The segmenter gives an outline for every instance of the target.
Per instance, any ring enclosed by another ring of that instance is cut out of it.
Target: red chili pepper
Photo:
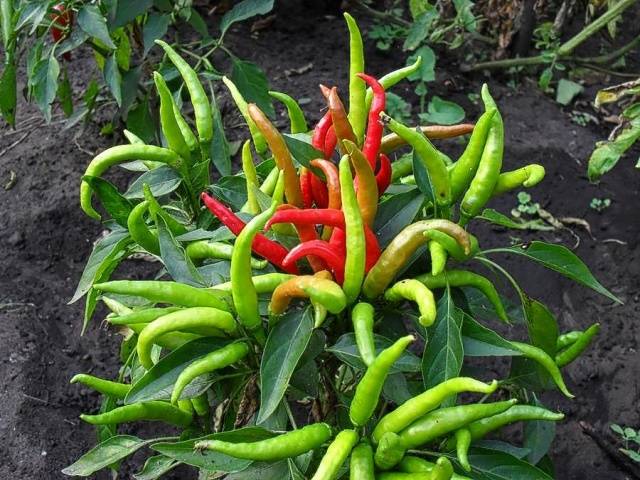
[[[306,167],[301,167],[299,175],[300,188],[302,196],[304,208],[311,208],[314,200],[311,182],[313,175]]]
[[[302,243],[318,239],[316,230],[312,224],[304,223],[294,223],[294,228],[295,226],[299,238]],[[314,272],[318,272],[327,269],[325,263],[318,257],[310,254],[307,259]],[[301,211],[293,205],[287,204],[283,204],[278,207],[275,216],[280,212],[284,214],[288,212],[294,212]],[[269,229],[271,224],[269,223],[265,226],[265,230]],[[294,222],[279,222],[282,223],[292,223]],[[312,208],[311,211],[315,211]]]
[[[333,125],[331,125],[327,132],[323,149],[325,159],[329,159],[333,156],[337,143],[337,137]]]
[[[380,166],[379,170],[376,175],[376,181],[378,188],[378,195],[380,196],[384,193],[391,183],[392,171],[391,163],[389,159],[385,154],[381,153],[380,156]]]
[[[314,240],[302,243],[292,249],[283,260],[284,266],[295,266],[295,262],[301,258],[310,255],[314,255],[320,257],[329,267],[332,271],[337,283],[342,284],[344,279],[344,257],[338,255],[332,246],[327,242],[320,240]]]
[[[385,108],[385,102],[386,100],[384,88],[375,78],[359,72],[358,76],[362,79],[372,88],[373,94],[373,100],[369,112],[367,130],[365,140],[362,151],[369,162],[373,171],[376,171],[377,158],[380,148],[384,128],[380,118],[380,114]]]
[[[343,236],[345,225],[344,214],[341,210],[335,209],[296,209],[280,210],[280,208],[267,223],[264,229],[269,229],[273,224],[286,223],[290,223],[298,227],[304,225],[324,225],[333,227],[337,230],[341,230],[342,234],[338,234],[331,239],[337,243],[341,235]],[[369,226],[365,225],[366,257],[367,257],[366,266],[367,272],[377,261],[381,252],[376,236]]]
[[[311,187],[314,201],[316,206],[321,209],[328,208],[329,198],[327,186],[318,176],[310,172],[311,180]]]
[[[51,14],[52,25],[50,30],[53,41],[58,42],[66,37],[67,35],[66,27],[73,22],[73,10],[69,9],[68,10],[64,4],[58,4],[53,6],[53,10],[60,13],[55,13]],[[69,62],[71,60],[71,56],[70,52],[65,52],[62,57]]]
[[[328,87],[323,84],[319,84],[319,87],[323,96],[328,100],[331,90],[332,89]]]
[[[295,265],[284,266],[284,260],[289,252],[285,247],[261,234],[257,234],[252,244],[252,250],[257,254],[268,260],[269,262],[290,273],[297,274],[298,271]],[[211,212],[215,216],[237,236],[245,226],[245,222],[235,215],[228,207],[218,200],[203,191],[201,197],[206,206]]]
[[[328,131],[332,124],[332,119],[330,111],[327,111],[323,117],[320,120],[314,129],[314,132],[312,138],[312,144],[317,150],[324,151],[325,139]]]

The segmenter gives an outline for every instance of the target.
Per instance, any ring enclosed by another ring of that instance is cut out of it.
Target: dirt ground
[[[75,143],[74,131],[57,123],[38,127],[0,158],[0,181],[6,183],[12,170],[16,173],[16,184],[9,190],[0,189],[0,257],[2,261],[0,285],[0,479],[62,478],[60,471],[96,443],[93,428],[80,422],[77,415],[97,409],[98,396],[67,382],[77,372],[114,375],[117,368],[118,339],[95,322],[86,335],[80,338],[83,302],[67,305],[101,225],[82,215],[78,200],[79,177],[92,155],[118,140],[99,136],[99,126],[89,125]],[[557,217],[581,217],[591,225],[591,236],[580,226],[572,227],[580,239],[576,252],[604,285],[625,301],[621,307],[587,289],[519,258],[503,259],[530,295],[547,303],[558,318],[562,330],[583,328],[598,320],[602,325],[602,332],[588,353],[565,370],[569,386],[576,396],[571,402],[551,393],[543,398],[548,406],[565,412],[567,419],[559,425],[551,453],[559,479],[629,479],[580,429],[578,422],[585,420],[604,428],[611,422],[638,426],[640,411],[639,393],[640,359],[638,353],[640,298],[640,218],[637,211],[640,175],[633,167],[638,152],[626,158],[596,186],[586,180],[586,160],[595,142],[605,137],[608,126],[590,124],[584,128],[570,121],[570,109],[562,109],[527,80],[509,88],[505,78],[485,78],[481,75],[463,76],[443,60],[430,92],[461,103],[472,121],[480,110],[469,102],[464,92],[479,91],[480,82],[489,80],[506,122],[505,168],[514,168],[530,162],[542,163],[548,171],[544,183],[531,191],[534,200]],[[266,70],[273,88],[313,100],[307,107],[318,120],[321,106],[318,82],[345,84],[347,71],[346,32],[342,19],[316,7],[304,11],[293,1],[294,6],[278,9],[275,24],[252,39],[245,24],[233,30],[226,41],[239,57],[253,60]],[[380,75],[402,64],[404,56],[396,51],[385,55],[368,46],[368,72]],[[476,221],[471,227],[488,239],[484,245],[506,245],[515,233],[492,229]],[[142,276],[153,268],[146,263],[133,261],[119,270],[119,276]],[[542,234],[543,239],[574,246],[576,239],[568,230]],[[0,130],[0,151],[12,144],[29,129],[23,131]],[[588,207],[592,198],[611,198],[612,205],[601,214]],[[500,199],[492,206],[506,213],[517,204],[514,194]],[[74,72],[91,63],[88,52],[73,61]],[[297,69],[311,63],[311,70],[301,75],[285,76],[286,69]],[[20,109],[21,122],[38,112],[23,104]],[[78,92],[88,73],[84,72],[73,76]],[[171,478],[192,478],[187,470],[176,470]],[[589,101],[598,84],[591,86],[581,99]],[[409,85],[395,91],[409,94]],[[576,109],[591,111],[586,102]],[[224,100],[225,111],[232,111],[228,100]],[[521,234],[522,240],[541,235]],[[246,134],[238,128],[233,135]],[[96,478],[109,478],[104,472]]]

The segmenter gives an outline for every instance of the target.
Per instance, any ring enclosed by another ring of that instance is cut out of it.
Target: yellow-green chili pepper
[[[243,144],[241,157],[242,159],[242,169],[245,176],[247,192],[247,207],[240,210],[245,211],[253,215],[260,213],[260,206],[256,194],[255,189],[259,188],[258,179],[256,170],[251,153],[250,141],[248,140]]]
[[[309,131],[306,119],[303,111],[297,102],[290,96],[284,93],[275,91],[268,91],[269,95],[284,104],[287,109],[290,122],[290,129],[292,134],[305,133]]]
[[[118,407],[105,413],[94,415],[81,414],[80,418],[86,422],[93,425],[110,425],[143,420],[156,421],[161,421],[181,427],[186,427],[190,425],[193,419],[192,414],[163,401],[147,401]]]
[[[367,112],[365,103],[366,89],[367,87],[365,82],[356,75],[359,73],[364,73],[365,63],[363,42],[359,28],[355,20],[350,14],[345,12],[344,17],[348,26],[350,42],[349,94],[349,110],[348,117],[357,140],[358,145],[362,145],[366,126]]]
[[[428,327],[432,325],[436,318],[436,303],[433,294],[430,289],[421,282],[414,279],[405,279],[396,283],[391,287],[385,291],[385,299],[391,302],[398,302],[404,300],[409,300],[416,303],[420,312],[419,323],[423,326]]]
[[[352,450],[358,441],[358,435],[356,431],[347,429],[338,433],[333,441],[328,448],[311,480],[335,480],[340,469],[349,456]]]
[[[351,315],[356,342],[359,354],[366,366],[370,366],[375,359],[376,353],[373,329],[374,323],[374,309],[372,305],[368,303],[362,302],[355,305]]]
[[[184,138],[181,130],[177,122],[174,111],[175,103],[171,93],[162,75],[158,72],[154,72],[153,76],[160,100],[160,105],[159,112],[162,131],[167,142],[169,148],[177,153],[189,163],[191,160],[190,150]]]
[[[502,173],[499,176],[491,196],[496,196],[521,187],[532,187],[539,183],[544,179],[545,173],[545,169],[542,165],[536,164],[530,164],[515,170]]]
[[[228,89],[241,114],[247,123],[256,150],[259,155],[263,155],[267,150],[267,143],[264,137],[249,114],[248,109],[248,104],[234,83],[227,77],[223,75],[222,80]]]

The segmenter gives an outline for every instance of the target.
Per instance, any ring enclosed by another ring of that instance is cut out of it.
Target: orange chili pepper
[[[322,306],[333,313],[338,313],[346,307],[346,299],[342,290],[333,280],[332,274],[325,270],[312,275],[297,276],[279,285],[273,292],[269,306],[269,311],[274,314],[278,315],[284,312],[293,298],[308,298]]]
[[[444,139],[456,137],[472,133],[475,124],[456,124],[458,125],[442,126],[438,125],[420,126],[421,131],[431,140],[436,139]],[[383,137],[381,143],[380,152],[384,153],[388,153],[407,143],[394,132]]]
[[[342,140],[349,140],[355,143],[357,141],[352,127],[348,119],[347,113],[342,102],[339,97],[337,91],[337,87],[333,87],[329,95],[328,102],[333,122],[333,125],[341,152],[345,153],[342,144]]]
[[[362,218],[366,225],[372,226],[376,216],[378,200],[378,191],[376,179],[369,163],[367,159],[355,143],[344,139],[343,144],[349,155],[353,167],[355,171],[355,176],[354,181],[356,189],[357,202],[360,208]]]

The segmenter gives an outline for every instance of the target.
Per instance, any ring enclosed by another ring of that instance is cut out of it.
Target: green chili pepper
[[[495,379],[489,385],[469,377],[455,377],[445,381],[408,400],[391,412],[385,415],[377,424],[372,434],[373,442],[377,443],[386,432],[398,433],[413,422],[439,406],[445,399],[463,392],[474,392],[488,394],[492,393],[497,389],[498,383]]]
[[[431,274],[435,276],[443,273],[445,269],[447,261],[447,256],[448,254],[446,250],[442,245],[435,241],[428,241],[428,246],[430,254],[431,262]]]
[[[470,404],[444,408],[430,412],[419,419],[400,432],[402,443],[405,449],[413,449],[425,444],[454,431],[476,420],[498,414],[508,409],[516,403],[518,399],[513,399],[508,401],[480,404]]]
[[[225,300],[226,296],[223,292],[200,288],[176,282],[144,280],[135,281],[127,280],[117,280],[102,283],[94,284],[93,288],[101,292],[129,295],[142,297],[154,303],[168,303],[188,307],[211,307],[227,311],[231,310]]]
[[[580,336],[570,345],[565,349],[556,354],[555,363],[560,367],[564,367],[579,357],[582,352],[588,347],[595,336],[599,332],[600,324],[596,323],[580,334]]]
[[[406,455],[402,460],[398,466],[401,471],[409,473],[428,473],[432,471],[436,465],[436,464],[415,456]],[[454,472],[450,480],[472,480],[468,477],[459,475]],[[432,480],[432,478],[428,476],[428,480]]]
[[[468,143],[464,151],[452,168],[450,172],[450,176],[452,193],[452,200],[456,201],[469,186],[478,168],[483,152],[489,131],[493,123],[493,119],[496,113],[496,109],[488,109],[479,119],[474,128]]]
[[[378,79],[378,81],[385,91],[386,91],[404,79],[416,72],[420,67],[422,63],[422,57],[418,56],[414,63],[411,65],[400,68],[385,75]],[[373,97],[373,92],[371,88],[367,88],[365,102],[366,110],[369,111]]]
[[[241,114],[247,123],[255,148],[259,155],[263,155],[267,150],[267,146],[266,139],[257,127],[254,121],[249,114],[248,104],[234,83],[227,77],[223,75],[222,80],[228,89]]]
[[[142,201],[132,209],[127,219],[127,227],[132,239],[141,247],[148,252],[155,255],[160,255],[160,250],[157,233],[150,230],[146,224],[144,217],[149,208],[149,203],[146,201]]]
[[[359,28],[355,20],[349,13],[345,12],[344,17],[348,26],[350,42],[349,94],[349,110],[348,117],[357,139],[358,145],[362,145],[366,126],[367,112],[365,100],[367,84],[356,74],[364,73],[365,63],[363,42]]]
[[[385,472],[377,476],[378,480],[439,480],[462,479],[467,477],[462,477],[455,474],[451,462],[445,457],[439,457],[435,464],[424,461],[432,466],[429,470],[422,470],[415,472],[408,473],[390,472]]]
[[[365,365],[370,366],[375,359],[376,354],[373,330],[374,322],[374,309],[372,304],[362,302],[355,305],[352,311],[352,321],[357,347],[360,355]]]
[[[171,233],[175,236],[183,235],[188,231],[187,227],[174,218],[174,217],[164,210],[152,193],[150,186],[144,182],[143,187],[144,200],[148,202],[149,207],[149,211],[154,218],[158,217],[162,217]]]
[[[577,330],[579,331],[572,331],[558,336],[557,341],[556,350],[559,351],[569,346],[577,341],[584,332]]]
[[[422,132],[414,130],[393,119],[383,112],[380,118],[386,123],[390,130],[405,140],[414,150],[419,158],[423,163],[428,173],[433,186],[435,201],[439,206],[448,206],[451,202],[451,187],[449,179],[449,174],[445,163],[439,152]]]
[[[149,323],[165,315],[181,310],[181,307],[167,307],[163,308],[147,308],[139,310],[134,310],[126,314],[107,318],[108,322],[113,325],[127,325],[134,324]]]
[[[392,302],[398,302],[404,300],[409,300],[416,303],[420,312],[419,323],[426,327],[432,325],[436,318],[436,303],[432,292],[424,284],[417,280],[411,279],[405,279],[396,283],[390,288],[385,291],[385,299]]]
[[[189,148],[186,143],[181,130],[177,122],[175,114],[175,103],[172,95],[162,75],[158,72],[153,73],[154,80],[160,99],[160,105],[159,112],[162,131],[170,149],[179,154],[188,163],[192,162]]]
[[[362,426],[367,422],[373,413],[378,403],[381,391],[389,371],[393,365],[400,357],[408,345],[416,339],[413,335],[408,335],[399,339],[392,345],[381,352],[368,367],[364,375],[356,387],[355,393],[350,406],[349,415],[352,423],[357,426]]]
[[[284,176],[280,173],[270,208],[253,218],[242,230],[236,239],[231,260],[231,286],[234,303],[240,322],[254,334],[260,343],[264,340],[264,332],[258,306],[258,295],[252,277],[250,264],[251,260],[252,244],[255,237],[274,213],[278,204],[282,203],[284,191]]]
[[[124,129],[123,132],[124,135],[131,145],[132,144],[145,145],[145,141],[133,133],[126,129]],[[163,163],[151,161],[142,161],[145,166],[146,166],[148,170],[152,170],[159,167],[164,164]]]
[[[193,132],[191,128],[182,115],[179,108],[175,102],[173,102],[173,110],[174,116],[183,138],[190,152],[194,152],[198,150],[199,145],[198,140]]]
[[[275,91],[268,91],[269,95],[284,104],[287,109],[290,122],[290,129],[292,134],[305,133],[309,131],[306,119],[303,111],[297,102],[290,96],[284,93]]]
[[[151,356],[151,349],[155,339],[169,332],[178,331],[197,333],[215,336],[220,336],[222,332],[232,335],[236,330],[236,324],[232,315],[225,311],[209,307],[193,307],[168,314],[155,320],[143,329],[139,336],[136,347],[140,363],[148,370],[154,365]]]
[[[197,415],[201,417],[208,417],[210,412],[210,408],[206,392],[197,396],[190,399],[190,400]]]
[[[210,353],[194,361],[182,371],[176,380],[171,396],[171,403],[176,404],[184,390],[191,381],[200,376],[221,369],[238,362],[248,354],[249,348],[246,343],[240,342],[228,345]]]
[[[363,480],[375,480],[373,452],[371,446],[365,442],[361,442],[352,450],[350,460],[350,479]]]
[[[346,298],[340,286],[330,279],[326,277],[320,276],[323,272],[319,272],[314,275],[307,275],[295,276],[289,280],[281,284],[274,290],[269,306],[269,311],[276,315],[282,314],[288,306],[292,298],[308,298],[316,304],[320,305],[333,314],[339,313],[346,308]],[[327,276],[331,277],[330,272],[324,271]]]
[[[255,191],[258,187],[258,180],[256,171],[251,152],[250,141],[248,140],[243,144],[241,157],[242,159],[242,169],[244,173],[246,181],[247,195],[248,197],[246,210],[243,206],[242,212],[243,210],[253,215],[257,215],[261,210]]]
[[[396,434],[392,432],[387,432],[382,436],[375,452],[374,460],[377,467],[382,470],[388,470],[399,463],[404,456],[405,450],[402,445],[400,437]]]
[[[397,160],[392,163],[392,182],[395,182],[401,178],[411,174],[413,171],[413,160],[412,155],[404,155]]]
[[[367,298],[375,298],[380,295],[411,257],[418,247],[424,245],[424,232],[433,229],[442,231],[454,237],[465,252],[470,252],[470,242],[468,233],[462,228],[454,223],[443,219],[432,219],[419,221],[407,226],[393,239],[382,253],[376,263],[369,271],[364,281],[363,292]]]
[[[336,479],[340,468],[349,456],[352,450],[358,441],[358,435],[355,430],[346,429],[338,433],[328,448],[311,480],[332,480]]]
[[[434,241],[441,245],[445,249],[447,254],[460,262],[467,260],[475,255],[479,250],[479,246],[477,238],[473,235],[469,233],[470,245],[470,250],[467,255],[454,238],[449,235],[438,230],[430,230],[424,233],[425,239],[430,242]]]
[[[445,457],[439,457],[431,473],[432,480],[448,480],[452,479],[454,471],[451,463],[449,459]]]
[[[202,153],[203,157],[209,154],[209,147],[213,137],[213,117],[210,103],[206,93],[198,78],[197,74],[190,65],[175,52],[168,44],[159,39],[154,42],[161,46],[182,77],[190,96],[194,111],[195,121]]]
[[[325,423],[315,423],[296,430],[284,433],[268,439],[252,442],[244,442],[234,443],[215,439],[196,442],[194,448],[198,450],[210,450],[222,453],[233,457],[257,461],[266,461],[270,462],[294,457],[319,447],[331,437],[331,428]]]
[[[170,149],[149,145],[132,144],[130,145],[121,145],[112,147],[98,154],[88,165],[84,175],[98,177],[102,175],[109,167],[132,160],[153,161],[165,164],[180,172],[185,179],[187,176],[185,169],[185,165],[180,156]],[[91,198],[91,189],[88,183],[83,180],[80,187],[80,201],[82,210],[89,216],[98,220],[101,218],[98,212],[92,207]]]
[[[437,276],[429,274],[421,275],[415,278],[431,289],[444,288],[448,285],[451,287],[458,287],[467,286],[475,288],[482,292],[492,304],[499,318],[503,321],[508,323],[508,317],[500,298],[493,284],[486,278],[473,272],[460,270],[448,270]]]
[[[154,339],[153,343],[163,348],[170,350],[174,350],[189,342],[202,336],[198,334],[178,331],[174,331],[162,335]],[[130,330],[139,335],[149,324],[135,323],[127,325]]]
[[[272,293],[279,285],[295,277],[295,275],[282,273],[270,273],[252,277],[252,281],[258,294]],[[225,282],[210,288],[212,289],[230,293],[232,290],[232,286],[231,282]]]
[[[156,421],[161,421],[181,427],[186,427],[190,425],[193,419],[191,414],[172,405],[166,402],[160,401],[150,401],[121,406],[102,414],[93,415],[81,414],[80,417],[83,421],[93,425],[111,425],[143,420]]]
[[[471,444],[472,439],[471,434],[468,428],[461,428],[455,432],[456,451],[457,457],[461,466],[465,471],[470,472],[471,468],[468,458],[468,451]],[[516,408],[519,406],[515,406],[511,408]]]
[[[523,354],[523,356],[536,362],[546,370],[560,391],[566,396],[570,398],[574,397],[567,388],[559,368],[553,359],[543,350],[535,346],[524,343],[514,341],[510,341],[512,345]]]
[[[502,173],[499,176],[492,193],[492,197],[496,196],[521,187],[532,187],[543,181],[545,174],[545,169],[542,165],[536,164],[530,164],[515,170]]]
[[[339,174],[341,193],[342,208],[345,220],[346,250],[343,290],[346,296],[348,305],[352,304],[358,297],[361,289],[364,276],[366,259],[366,251],[364,225],[357,200],[352,177],[349,156],[345,155],[341,160],[339,166]]]
[[[193,260],[211,259],[210,258],[231,260],[234,246],[223,242],[211,242],[204,240],[200,240],[188,244],[185,250],[188,257]],[[252,257],[251,260],[251,269],[265,269],[268,265],[268,261],[256,259]]]
[[[131,385],[112,381],[86,374],[76,374],[70,381],[71,384],[80,383],[102,394],[120,399],[125,398],[131,387]]]
[[[490,94],[487,85],[483,84],[481,94],[486,110],[495,109],[496,111],[491,122],[491,127],[488,134],[483,152],[474,177],[460,204],[460,222],[463,226],[470,218],[476,216],[482,209],[491,197],[498,179],[502,165],[504,145],[504,127],[502,118],[493,99]]]
[[[194,409],[193,405],[190,400],[180,400],[177,404],[177,408],[192,415],[193,415],[194,411]]]

